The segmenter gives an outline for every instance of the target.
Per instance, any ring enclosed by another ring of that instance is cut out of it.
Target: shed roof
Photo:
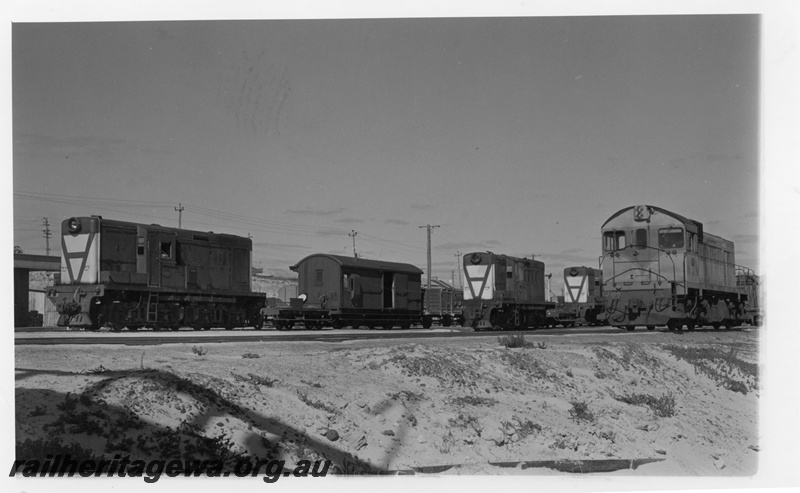
[[[381,260],[374,260],[329,254],[312,254],[299,261],[296,265],[290,266],[290,270],[297,272],[302,263],[313,257],[323,257],[328,258],[336,262],[342,267],[364,269],[368,270],[397,272],[415,274],[422,274],[422,270],[413,265],[404,263],[389,262]]]

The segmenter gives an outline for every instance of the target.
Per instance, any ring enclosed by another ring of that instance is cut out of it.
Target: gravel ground
[[[594,474],[626,476],[750,476],[758,472],[759,330],[721,331],[567,336],[525,335],[525,347],[505,348],[500,339],[514,333],[477,338],[373,341],[174,344],[143,347],[116,346],[15,346],[15,423],[18,454],[70,450],[98,458],[124,454],[143,459],[198,458],[279,458],[292,465],[301,460],[330,459],[333,473],[358,474],[401,471],[425,475],[567,475],[609,468],[618,470]]]

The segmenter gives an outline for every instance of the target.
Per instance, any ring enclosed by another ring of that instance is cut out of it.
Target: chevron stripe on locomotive
[[[602,243],[601,263],[607,322],[613,326],[633,330],[637,326],[645,326],[649,331],[664,325],[670,330],[693,329],[698,326],[709,325],[716,329],[722,326],[728,328],[748,320],[751,305],[755,302],[753,289],[746,289],[749,270],[735,265],[733,242],[705,232],[702,223],[655,206],[639,205],[625,208],[612,215],[601,227]]]
[[[251,292],[251,264],[252,242],[249,238],[104,219],[99,216],[69,218],[63,221],[61,231],[62,258],[60,279],[47,293],[59,312],[58,325],[96,330],[104,326],[119,330],[124,327],[133,330],[150,327],[156,330],[175,329],[184,326],[196,329],[246,327],[261,328],[263,323],[261,311],[265,304],[265,294]]]

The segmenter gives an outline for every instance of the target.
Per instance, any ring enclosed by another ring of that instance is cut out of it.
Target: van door
[[[407,310],[409,301],[408,275],[399,273],[394,275],[394,308],[401,310]]]

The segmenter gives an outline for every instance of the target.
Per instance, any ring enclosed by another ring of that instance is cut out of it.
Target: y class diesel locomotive
[[[563,295],[559,296],[556,307],[547,311],[547,320],[549,326],[561,325],[565,327],[573,327],[577,325],[602,325],[605,321],[603,315],[605,311],[602,294],[602,270],[584,266],[572,266],[564,269],[563,276]]]
[[[546,325],[546,310],[556,307],[554,303],[545,301],[545,280],[544,263],[536,260],[496,254],[489,252],[474,252],[463,255],[463,313],[465,324],[477,331],[486,329],[493,330],[533,328]]]
[[[737,279],[733,242],[706,232],[702,223],[655,206],[639,205],[624,208],[611,216],[601,227],[602,251],[600,262],[603,273],[603,294],[605,298],[607,322],[611,325],[632,330],[637,326],[645,326],[650,330],[665,324],[669,330],[681,330],[684,325],[690,330],[701,325],[711,325],[716,329],[723,325],[729,327],[740,324],[746,315],[750,294],[739,285],[743,278]]]
[[[60,278],[47,293],[59,312],[58,325],[95,330],[105,325],[116,331],[127,326],[131,331],[145,327],[175,329],[185,325],[196,329],[246,327],[262,328],[261,308],[265,306],[265,294],[251,292],[251,263],[252,243],[250,239],[231,235],[187,230],[104,219],[99,216],[69,218],[63,222],[61,229],[62,260]]]

